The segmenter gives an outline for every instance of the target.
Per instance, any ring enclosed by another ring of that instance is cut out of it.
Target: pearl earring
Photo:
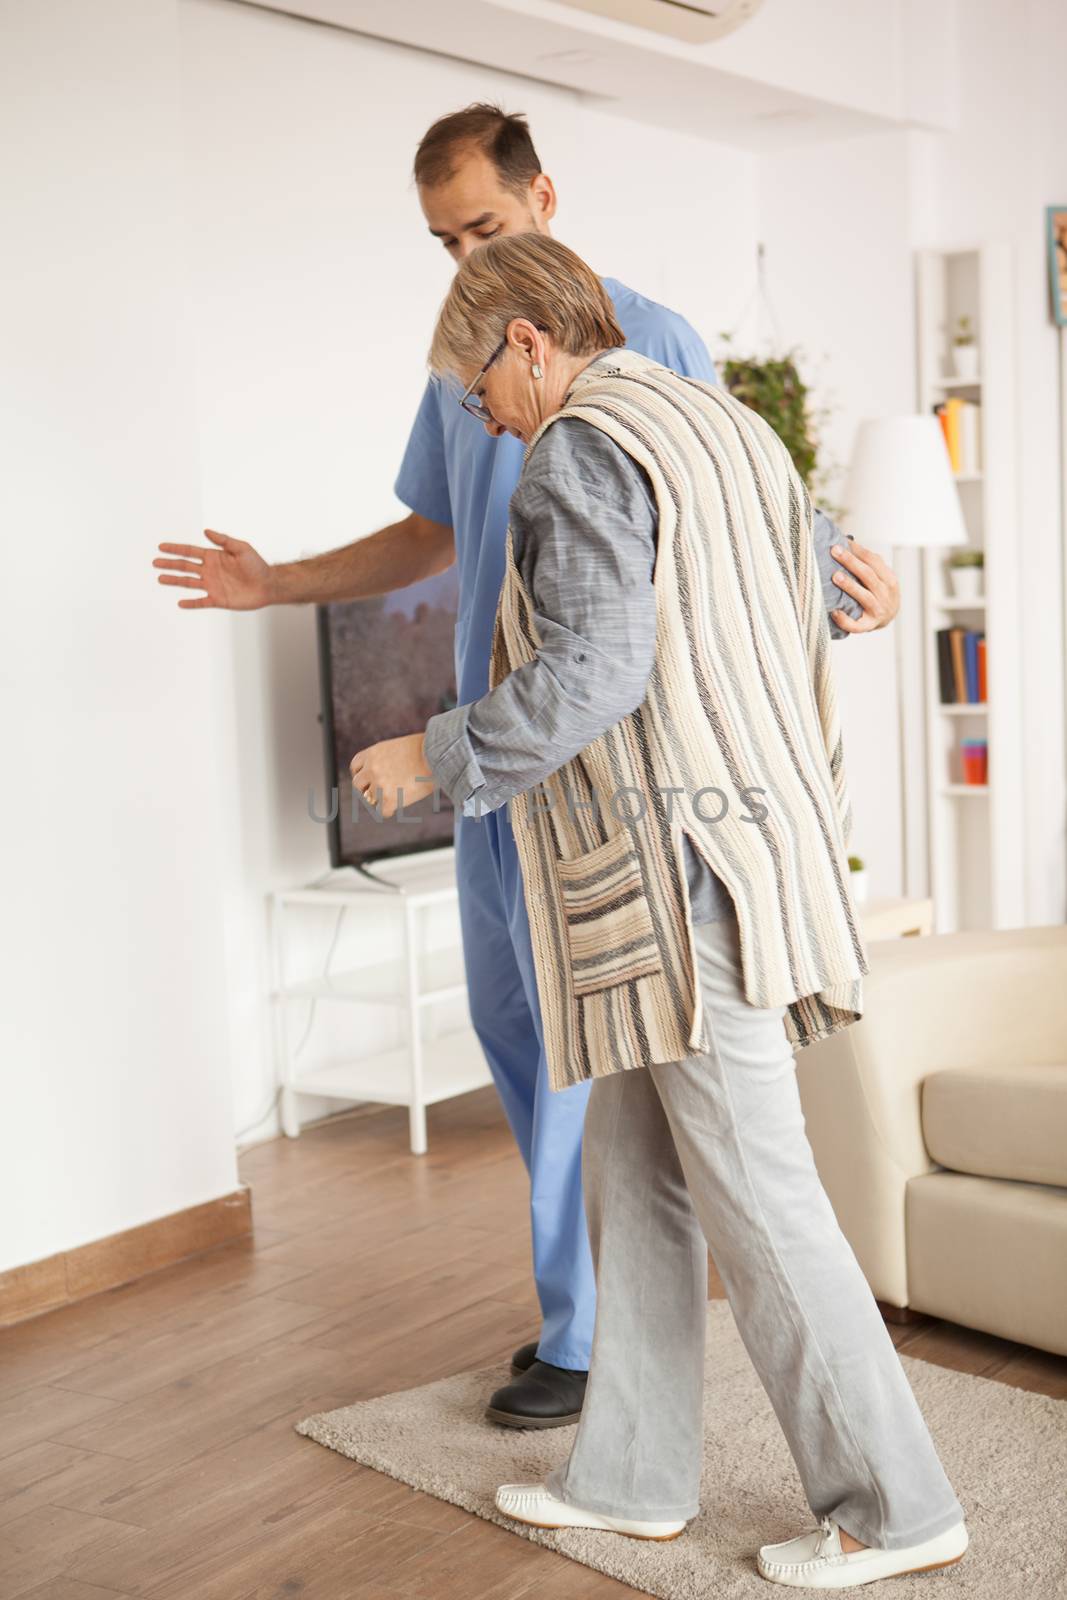
[[[536,362],[532,364],[532,375],[535,379],[539,379],[543,377],[543,372],[541,366]]]

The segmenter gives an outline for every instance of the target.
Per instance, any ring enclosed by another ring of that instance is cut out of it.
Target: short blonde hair
[[[559,349],[573,355],[591,355],[601,350],[625,344],[625,337],[616,320],[613,306],[598,276],[578,255],[550,236],[531,231],[492,239],[472,252],[460,265],[438,315],[429,356],[430,370],[440,376],[450,372],[460,378],[481,368],[504,337],[508,324],[516,318],[524,318],[545,330]]]

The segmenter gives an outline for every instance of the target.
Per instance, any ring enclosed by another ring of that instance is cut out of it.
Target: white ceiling
[[[758,152],[907,126],[944,126],[950,122],[952,34],[943,17],[940,29],[916,12],[921,0],[767,0],[755,17],[727,38],[696,46],[569,6],[564,0],[240,0],[263,7],[570,88],[624,115]],[[921,50],[912,54],[907,47],[916,27],[923,28]]]

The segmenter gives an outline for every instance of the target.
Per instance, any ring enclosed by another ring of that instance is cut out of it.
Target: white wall
[[[1063,544],[1060,516],[1061,428],[1057,387],[1058,339],[1049,317],[1043,207],[1067,194],[1067,106],[1062,91],[1062,63],[1067,45],[1067,11],[1055,0],[1005,7],[996,0],[974,0],[958,11],[956,92],[959,125],[953,132],[888,134],[764,157],[760,163],[760,230],[769,247],[769,279],[780,323],[803,349],[825,361],[817,395],[836,409],[828,434],[832,454],[845,464],[860,417],[914,408],[913,251],[970,247],[988,239],[1008,239],[1016,252],[1019,416],[1018,553],[1024,599],[1017,627],[1023,678],[1019,715],[1023,723],[1026,877],[1026,923],[1061,922],[1067,917],[1067,871],[1064,725]],[[901,893],[894,639],[889,632],[863,642],[838,680],[842,693],[844,734],[856,807],[855,848],[869,859],[876,893]],[[920,731],[921,687],[914,670],[919,646],[918,569],[911,551],[893,557],[904,591],[900,621],[912,735]],[[905,770],[909,828],[925,827],[917,785]]]
[[[570,92],[220,0],[183,0],[180,10],[205,524],[249,539],[272,561],[345,544],[404,513],[391,489],[425,377],[425,354],[436,309],[450,282],[452,261],[429,236],[409,176],[415,145],[433,118],[477,98],[495,97],[529,114],[540,156],[557,183],[561,202],[556,231],[602,270],[679,309],[713,342],[747,295],[755,241],[755,157],[607,115]],[[323,787],[312,607],[231,616],[208,611],[179,618],[191,638],[225,635],[234,663],[239,828],[226,879],[236,1127],[254,1124],[270,1101],[273,1065],[263,998],[268,984],[264,891],[310,880],[327,867],[325,831],[307,816],[307,789]],[[305,1047],[308,1057],[343,1050],[355,1018],[320,1005]],[[330,918],[305,932],[300,949],[316,971],[334,931]],[[341,960],[382,937],[377,919],[340,945]],[[360,1048],[393,1039],[372,1019],[361,1020]],[[298,1038],[310,1019],[300,1012],[292,1017]],[[331,1108],[307,1099],[306,1118]],[[260,1136],[277,1126],[271,1115],[258,1126]]]
[[[223,1195],[235,1187],[219,871],[220,813],[228,803],[228,756],[218,742],[214,703],[231,692],[219,633],[192,630],[157,600],[150,563],[155,539],[186,533],[201,521],[186,317],[174,71],[176,32],[173,0],[38,0],[4,5],[1,15],[0,146],[3,150],[1,345],[4,355],[0,516],[5,536],[4,700],[2,1038],[4,1109],[0,1124],[0,1271]]]
[[[8,1090],[0,1146],[0,1271],[232,1190],[234,1125],[269,1134],[273,1073],[266,1005],[266,893],[326,867],[325,838],[306,813],[307,788],[322,784],[312,609],[246,615],[180,611],[149,566],[160,537],[200,540],[204,523],[252,539],[271,560],[346,543],[396,515],[391,485],[420,385],[426,341],[451,265],[426,235],[408,175],[413,145],[433,115],[487,94],[527,111],[562,200],[557,231],[598,266],[686,313],[713,345],[749,297],[757,237],[768,241],[771,294],[786,337],[811,355],[820,397],[835,407],[826,442],[842,464],[861,414],[914,403],[910,249],[1010,232],[1019,242],[1024,484],[1019,547],[1035,594],[1024,617],[1030,920],[1063,916],[1062,670],[1057,589],[1055,346],[1044,309],[1040,206],[1067,194],[1067,128],[1055,70],[1067,42],[1054,0],[1033,0],[1012,12],[975,0],[961,39],[961,131],[951,136],[888,134],[763,159],[626,120],[575,94],[218,0],[1,0],[6,232],[19,246],[4,253],[5,465],[0,487],[8,537],[6,867],[4,1062]],[[892,635],[835,645],[859,849],[871,857],[876,891],[899,887]],[[323,953],[332,928],[306,940],[309,959]],[[827,82],[840,68],[825,37]]]
[[[1063,63],[1067,54],[1067,11],[1059,0],[1031,0],[1005,8],[995,0],[971,0],[960,26],[960,126],[954,134],[937,138],[916,135],[914,238],[917,247],[953,248],[992,237],[1009,240],[1014,247],[1017,273],[1019,503],[1017,549],[1021,572],[1022,608],[1018,621],[1023,675],[1020,711],[1023,727],[1027,923],[1063,922],[1067,916],[1067,873],[1064,723],[1063,546],[1060,517],[1060,452],[1064,446],[1057,388],[1058,335],[1050,320],[1043,208],[1067,197],[1067,104],[1063,91]]]
[[[888,133],[763,157],[759,166],[760,234],[765,243],[768,295],[784,344],[797,347],[800,372],[813,386],[815,407],[829,413],[821,427],[821,455],[836,468],[825,499],[840,506],[844,493],[844,475],[858,422],[865,416],[912,410],[914,402],[913,318],[911,284],[908,147],[903,133]],[[911,624],[909,600],[914,594],[903,553],[879,550],[901,576],[902,612],[893,628],[836,642],[833,651],[854,820],[851,850],[865,860],[875,896],[901,894],[901,782],[894,630]],[[865,544],[864,529],[843,517],[842,524]],[[767,334],[767,321],[746,323],[750,335]]]

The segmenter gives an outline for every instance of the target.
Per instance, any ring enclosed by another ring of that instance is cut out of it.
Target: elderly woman
[[[540,1528],[584,1527],[672,1540],[699,1511],[708,1245],[745,1345],[777,1414],[818,1527],[758,1551],[758,1572],[786,1585],[836,1589],[959,1561],[968,1543],[964,1519],[872,1295],[821,1185],[805,1132],[793,1052],[859,1018],[866,961],[850,895],[847,853],[851,822],[810,500],[785,448],[767,424],[727,394],[628,351],[599,278],[575,255],[547,235],[496,238],[462,263],[440,313],[429,362],[491,433],[512,432],[529,446],[514,499],[487,696],[429,721],[421,773],[363,773],[365,779],[404,776],[406,799],[435,777],[467,813],[513,801],[552,1090],[592,1078],[583,1144],[583,1184],[599,1298],[585,1401],[569,1458],[542,1483],[500,1487],[498,1510]]]

